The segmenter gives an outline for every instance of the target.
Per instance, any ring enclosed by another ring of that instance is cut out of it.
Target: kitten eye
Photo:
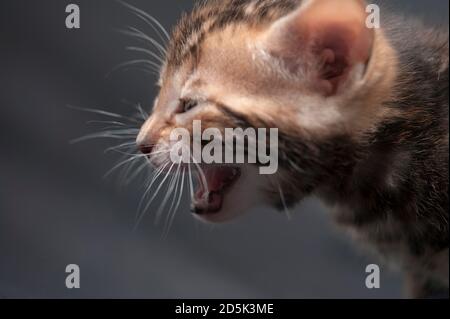
[[[190,99],[180,99],[180,107],[179,109],[180,113],[185,113],[191,110],[197,106],[198,104],[198,102],[194,100]]]

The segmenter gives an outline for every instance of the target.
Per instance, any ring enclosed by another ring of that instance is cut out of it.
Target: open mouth
[[[197,172],[197,184],[192,201],[191,209],[192,213],[202,216],[215,214],[219,213],[222,207],[226,193],[232,188],[241,175],[241,171],[239,168],[227,166],[208,166],[203,169],[203,174]]]

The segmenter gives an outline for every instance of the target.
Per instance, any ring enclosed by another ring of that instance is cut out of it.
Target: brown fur
[[[305,54],[303,59],[310,62],[300,75],[265,53],[279,50],[270,28],[275,22],[297,10],[302,1],[290,0],[211,0],[202,2],[192,13],[183,17],[174,31],[161,77],[162,88],[151,119],[143,127],[139,140],[160,143],[167,140],[171,129],[181,125],[191,130],[192,119],[201,119],[204,127],[278,127],[280,131],[280,164],[282,169],[277,176],[284,199],[270,182],[262,189],[266,201],[281,208],[282,200],[293,206],[306,195],[317,195],[331,207],[337,222],[351,232],[360,242],[374,248],[387,259],[401,265],[410,279],[410,291],[413,296],[422,297],[433,295],[440,289],[448,293],[448,33],[428,29],[415,22],[385,17],[382,29],[374,31],[370,58],[361,81],[357,77],[359,73],[350,71],[342,85],[327,98],[318,94],[309,80],[317,63]],[[203,106],[188,116],[176,114],[173,100],[192,94],[202,94]],[[259,50],[260,46],[271,48],[267,52]],[[346,0],[351,7],[358,0]],[[337,0],[324,0],[335,5]]]

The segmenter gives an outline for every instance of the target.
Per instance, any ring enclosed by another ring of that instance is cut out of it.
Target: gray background
[[[127,10],[112,0],[77,0],[82,12],[82,29],[74,31],[65,29],[65,6],[71,2],[62,0],[1,0],[0,8],[0,297],[49,298],[206,298],[393,298],[401,296],[401,275],[382,266],[382,288],[378,290],[365,289],[365,265],[377,261],[358,251],[347,238],[334,229],[324,209],[312,199],[298,208],[293,219],[289,221],[282,215],[269,210],[258,211],[230,225],[211,227],[199,224],[193,220],[184,207],[179,211],[167,238],[161,238],[162,226],[154,225],[152,215],[146,218],[137,231],[133,232],[135,211],[142,191],[142,182],[119,188],[115,178],[103,180],[102,176],[119,157],[102,152],[111,142],[99,141],[70,145],[67,141],[96,130],[84,124],[94,116],[66,108],[67,104],[101,108],[126,114],[132,110],[120,100],[140,102],[148,109],[154,96],[154,77],[138,71],[118,72],[105,79],[105,74],[119,63],[140,56],[125,52],[124,48],[134,41],[117,33],[113,29],[133,25],[151,31]],[[393,10],[423,17],[430,23],[448,24],[448,0],[390,1]],[[128,1],[156,17],[168,28],[173,25],[180,13],[191,6],[191,2],[169,0],[161,1]],[[72,262],[81,266],[81,290],[65,289],[65,266]]]

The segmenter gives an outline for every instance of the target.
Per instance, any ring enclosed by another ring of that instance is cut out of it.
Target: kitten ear
[[[356,66],[365,67],[370,59],[374,37],[374,31],[366,26],[366,20],[367,16],[364,1],[360,0],[305,0],[296,11],[274,23],[270,28],[265,41],[265,47],[270,55],[280,59],[290,72],[301,74],[307,77],[313,88],[318,90],[325,95],[335,95],[338,89],[350,76],[351,72]]]

